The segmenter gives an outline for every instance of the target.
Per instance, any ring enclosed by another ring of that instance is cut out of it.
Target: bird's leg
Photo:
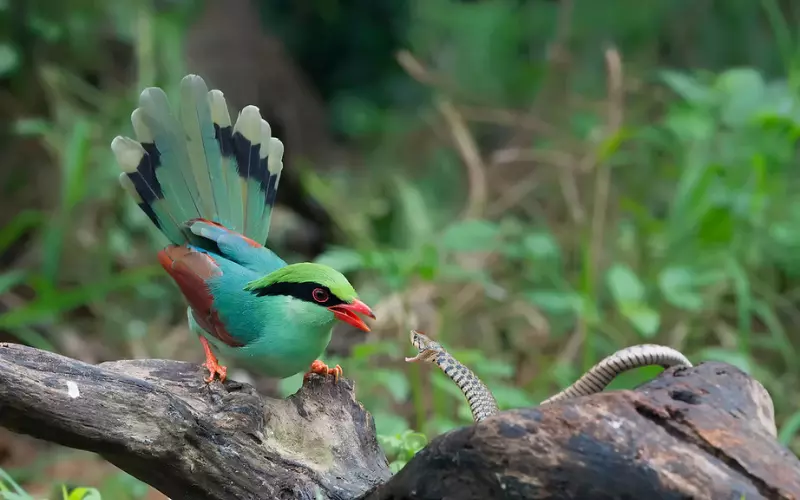
[[[207,384],[214,380],[215,375],[219,375],[220,381],[225,382],[227,371],[227,367],[219,365],[216,357],[211,350],[210,346],[207,339],[201,335],[199,337],[205,351],[206,361],[204,365],[210,372],[210,376],[204,379]]]
[[[303,383],[306,383],[309,379],[311,374],[314,373],[319,374],[325,376],[330,375],[334,375],[334,382],[337,383],[339,379],[343,374],[343,371],[340,365],[337,364],[334,368],[329,368],[325,363],[320,360],[315,360],[311,365],[310,370],[306,373],[304,375]]]

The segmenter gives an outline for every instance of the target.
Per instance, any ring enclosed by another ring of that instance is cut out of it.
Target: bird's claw
[[[207,341],[204,337],[200,336],[200,340],[205,352],[206,360],[203,366],[210,371],[210,375],[204,378],[205,383],[211,383],[218,374],[221,382],[225,381],[227,374],[227,367],[223,366],[220,366]]]
[[[204,378],[206,383],[211,383],[218,374],[221,383],[225,381],[227,374],[227,367],[221,366],[215,361],[207,360],[204,364],[205,368],[209,370],[210,374],[209,376]]]
[[[306,373],[304,375],[303,383],[305,384],[309,380],[312,373],[320,374],[321,376],[334,375],[334,383],[338,383],[339,379],[343,374],[341,366],[337,364],[334,368],[329,368],[325,363],[320,360],[315,360],[311,365],[310,370]]]

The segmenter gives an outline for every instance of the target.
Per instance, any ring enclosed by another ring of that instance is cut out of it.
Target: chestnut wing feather
[[[219,340],[232,347],[240,347],[244,345],[233,337],[228,331],[213,306],[213,297],[206,282],[210,279],[222,275],[222,271],[213,258],[208,254],[196,251],[184,246],[171,245],[165,248],[158,253],[159,262],[179,287],[192,309],[196,321],[205,330]]]

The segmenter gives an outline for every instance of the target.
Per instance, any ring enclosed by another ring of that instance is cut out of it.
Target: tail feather
[[[264,201],[265,213],[262,219],[263,225],[260,229],[265,240],[269,232],[271,217],[271,210],[275,203],[278,186],[283,167],[283,163],[284,145],[279,139],[272,137],[269,141],[267,157],[267,170],[264,181],[262,181],[262,187],[264,190]]]
[[[231,229],[240,233],[244,231],[244,216],[242,195],[233,147],[233,127],[223,93],[215,89],[208,92],[208,98],[210,105],[212,122],[216,140],[219,146],[221,154],[221,162],[223,181],[214,185],[219,191],[222,200],[228,199],[228,203],[220,203],[221,215],[227,212],[227,217],[221,217],[220,223]]]
[[[248,181],[248,206],[253,208],[248,211],[248,224],[253,235],[259,240],[262,235],[263,221],[265,209],[265,205],[262,193],[263,180],[267,174],[267,159],[269,142],[271,138],[271,128],[267,122],[262,119],[260,125],[258,168],[255,174],[251,173],[251,177]]]
[[[233,137],[234,151],[241,183],[244,212],[244,225],[243,234],[254,234],[258,216],[263,215],[263,209],[258,202],[258,193],[259,185],[253,181],[258,175],[260,168],[259,158],[260,154],[262,133],[262,122],[258,107],[252,106],[247,106],[241,111],[233,130]]]
[[[139,107],[132,115],[132,121],[140,142],[145,143],[146,139],[140,135],[140,129],[147,139],[152,138],[153,144],[160,154],[160,163],[155,169],[155,175],[161,186],[168,210],[181,222],[201,214],[199,207],[200,196],[192,172],[188,152],[186,136],[182,126],[172,113],[166,94],[159,88],[147,88],[140,94]]]
[[[215,220],[220,220],[215,193],[212,187],[215,181],[221,182],[221,154],[217,145],[211,118],[211,113],[207,95],[208,90],[204,81],[199,77],[190,75],[181,81],[181,98],[180,109],[191,174],[186,176],[196,182],[199,198],[200,215],[205,218]]]
[[[157,150],[154,154],[149,154],[144,146],[130,138],[116,137],[112,142],[111,147],[123,171],[120,175],[120,183],[158,229],[162,231],[170,241],[186,241],[186,231],[181,227],[181,223],[171,214],[166,205],[161,187],[155,175],[155,168],[158,164]]]
[[[179,245],[192,242],[195,236],[185,228],[186,222],[199,218],[211,220],[264,245],[268,237],[272,208],[282,168],[283,144],[272,136],[269,124],[263,120],[257,107],[245,106],[232,126],[224,96],[218,89],[209,91],[203,79],[195,75],[188,75],[180,82],[180,121],[172,114],[166,94],[159,88],[146,88],[140,96],[139,105],[131,117],[137,140],[117,136],[112,143],[112,148],[123,171],[119,181],[156,226],[174,243]]]

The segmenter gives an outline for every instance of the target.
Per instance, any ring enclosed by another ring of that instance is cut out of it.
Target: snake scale
[[[652,344],[643,344],[630,347],[617,351],[596,364],[573,384],[541,403],[545,404],[576,397],[585,396],[601,392],[615,377],[626,371],[644,366],[659,365],[666,368],[674,366],[692,366],[689,360],[677,350],[664,346]],[[421,361],[436,364],[461,390],[468,402],[474,421],[478,422],[498,412],[498,405],[492,393],[476,374],[456,359],[442,346],[419,331],[411,330],[410,342],[419,351],[416,356],[404,358],[408,362],[417,362]]]

